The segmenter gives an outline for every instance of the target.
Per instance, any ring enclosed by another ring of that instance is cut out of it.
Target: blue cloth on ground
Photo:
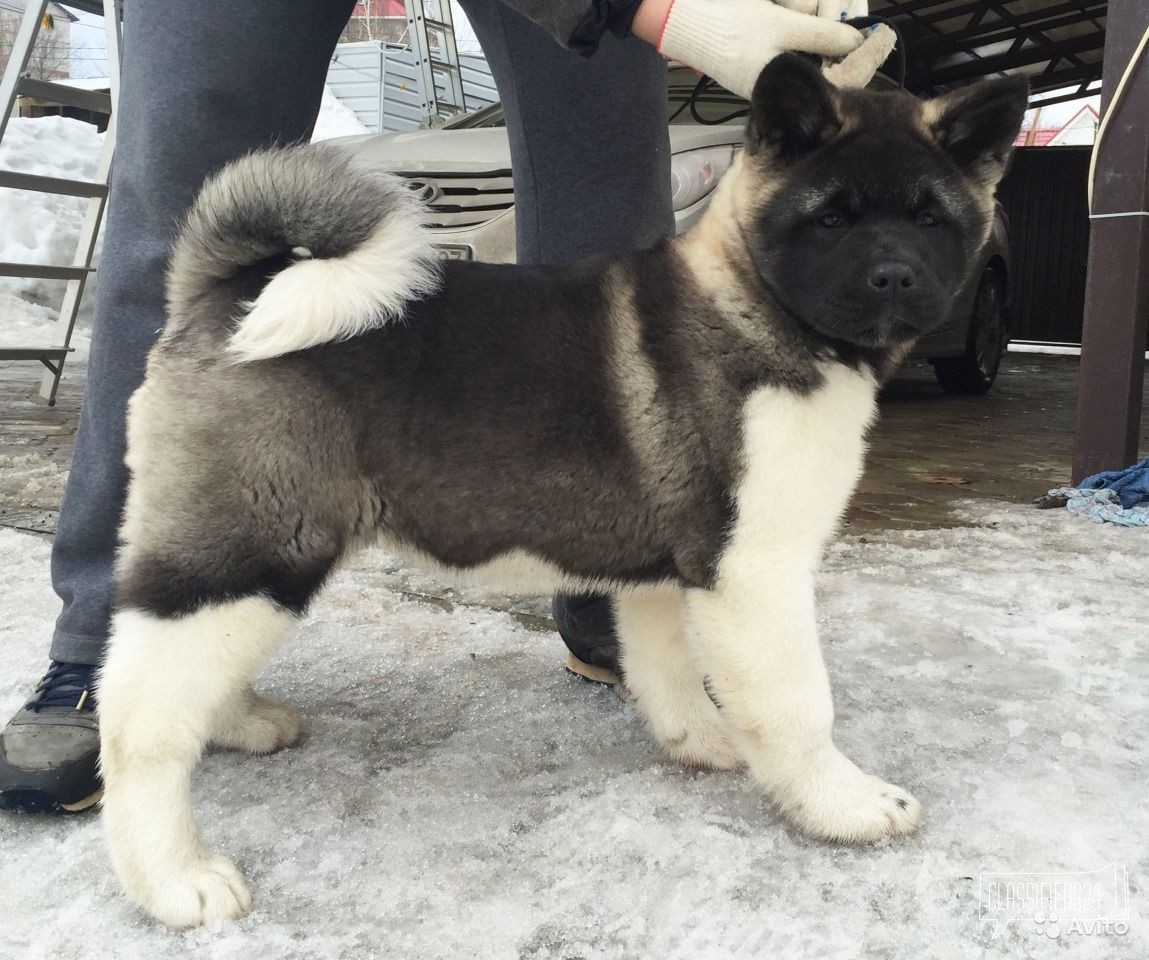
[[[1124,470],[1100,472],[1083,480],[1077,485],[1079,490],[1093,490],[1106,489],[1111,490],[1116,494],[1121,506],[1127,509],[1142,504],[1149,503],[1149,456]]]
[[[1063,487],[1052,490],[1048,493],[1049,498],[1064,499],[1066,508],[1071,512],[1099,523],[1108,522],[1131,527],[1149,527],[1149,502],[1135,505],[1129,508],[1123,507],[1116,492],[1106,488],[1090,490]]]

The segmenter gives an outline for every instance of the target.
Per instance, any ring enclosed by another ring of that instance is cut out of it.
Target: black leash
[[[896,55],[894,80],[901,89],[905,88],[907,65],[905,46],[901,32],[894,22],[879,16],[864,16],[843,21],[848,25],[860,30],[882,24],[889,26],[896,35]],[[687,102],[680,107],[669,118],[671,122],[679,116],[684,109],[689,109],[692,119],[700,125],[721,125],[749,115],[749,108],[743,108],[717,119],[706,119],[698,112],[698,99],[705,90],[716,83],[708,76],[702,75],[696,84]]]

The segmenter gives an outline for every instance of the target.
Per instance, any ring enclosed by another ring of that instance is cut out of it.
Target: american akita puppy
[[[836,90],[803,58],[785,55],[766,67],[755,90],[744,148],[695,229],[647,251],[550,268],[436,262],[415,201],[398,181],[358,169],[334,149],[309,147],[252,154],[207,183],[173,248],[168,283],[170,317],[131,405],[128,462],[132,477],[123,528],[113,635],[99,688],[105,820],[113,863],[130,896],[162,921],[178,927],[245,913],[251,900],[238,871],[200,843],[189,804],[189,776],[208,741],[260,754],[292,743],[300,728],[296,712],[256,695],[248,685],[344,555],[371,542],[448,571],[531,592],[591,589],[613,591],[626,682],[658,742],[678,761],[727,769],[744,764],[786,816],[814,837],[861,843],[914,830],[923,809],[909,793],[859,769],[833,745],[831,693],[816,634],[814,570],[859,477],[877,389],[917,337],[943,319],[990,228],[994,195],[1027,102],[1023,80],[993,80],[925,103],[907,94]],[[798,487],[814,511],[795,511],[782,494]]]

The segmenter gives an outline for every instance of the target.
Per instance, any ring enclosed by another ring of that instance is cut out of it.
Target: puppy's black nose
[[[886,294],[893,294],[899,289],[907,289],[913,287],[916,281],[912,268],[906,263],[894,261],[887,261],[875,265],[871,268],[868,279],[869,284],[875,292]]]

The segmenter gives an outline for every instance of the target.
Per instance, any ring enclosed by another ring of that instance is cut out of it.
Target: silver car
[[[436,129],[346,137],[331,141],[351,151],[362,162],[404,177],[429,206],[438,248],[444,258],[512,262],[515,257],[514,197],[509,145],[500,104],[459,117]],[[946,323],[919,343],[914,356],[930,360],[942,387],[950,392],[983,393],[992,385],[1008,341],[1006,302],[1009,262],[1005,217],[1000,208],[976,275],[956,299]],[[681,233],[696,222],[709,202],[713,190],[743,142],[747,102],[715,85],[696,93],[697,75],[687,68],[671,67],[668,71],[667,107],[672,160],[672,190],[677,232]],[[877,84],[890,83],[879,75]]]

